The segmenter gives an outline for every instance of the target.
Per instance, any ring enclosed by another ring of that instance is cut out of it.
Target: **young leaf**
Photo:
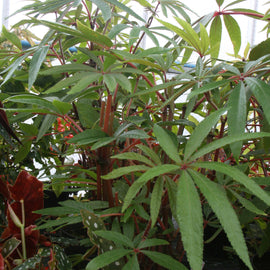
[[[236,214],[228,199],[224,190],[222,187],[201,174],[193,170],[189,170],[189,172],[196,184],[200,189],[218,218],[227,235],[230,242],[232,246],[238,255],[248,267],[249,269],[253,269],[251,265],[249,257],[247,248],[241,227],[240,223]]]
[[[158,177],[155,183],[151,197],[150,206],[150,212],[152,224],[151,223],[152,227],[154,227],[158,217],[160,209],[162,197],[163,195],[163,188],[164,182],[163,177]]]
[[[166,130],[157,125],[154,125],[153,131],[159,143],[162,148],[170,158],[179,164],[181,163],[181,159],[178,152],[177,147],[172,139],[166,131]]]
[[[214,59],[218,58],[220,49],[221,38],[222,34],[222,24],[220,16],[216,16],[212,22],[211,24],[210,31],[210,44],[211,52],[210,50],[211,56]]]
[[[120,263],[118,260],[131,253],[132,253],[132,250],[120,249],[113,249],[115,250],[108,251],[98,256],[97,256],[88,263],[86,267],[86,270],[97,270],[102,268],[108,265],[113,263],[114,266],[119,269]],[[109,268],[112,269],[114,268]]]
[[[187,257],[190,265],[192,269],[201,269],[203,262],[202,258],[203,256],[203,221],[201,205],[200,199],[196,188],[188,172],[184,170],[179,180],[177,188],[176,211],[176,215],[177,221],[181,230],[181,238],[183,242],[184,247],[187,253]]]
[[[239,26],[236,20],[230,15],[227,15],[227,14],[223,16],[224,22],[229,35],[232,42],[234,48],[234,52],[235,56],[237,56],[241,46],[241,31]]]
[[[187,268],[182,264],[168,255],[158,252],[154,251],[142,250],[141,252],[151,259],[154,262],[162,266],[166,269],[173,270],[171,269],[183,270],[187,270]]]
[[[228,132],[229,136],[234,135],[238,135],[243,134],[245,130],[246,120],[246,115],[247,111],[246,106],[246,90],[244,85],[241,81],[232,91],[232,93],[229,98],[228,102],[228,106],[229,108],[227,116],[228,122]],[[242,146],[242,142],[240,140],[239,142],[233,143],[230,145],[232,152],[233,153],[235,157],[239,157],[241,150]]]
[[[191,135],[186,145],[185,150],[184,156],[184,160],[188,160],[190,157],[197,149],[201,144],[212,128],[217,122],[222,114],[227,110],[225,109],[221,109],[219,110],[214,112],[207,117],[201,122],[199,124]]]
[[[29,72],[28,85],[28,89],[32,89],[31,88],[36,79],[41,66],[44,61],[46,57],[50,47],[46,45],[37,49],[38,50],[34,53],[30,63]]]
[[[179,166],[170,164],[165,164],[157,167],[151,168],[148,170],[135,181],[129,189],[125,197],[124,202],[122,209],[122,213],[123,212],[127,209],[130,204],[132,200],[136,195],[139,190],[140,190],[142,186],[146,184],[149,180],[154,178],[160,175],[171,172],[175,170],[179,169]]]

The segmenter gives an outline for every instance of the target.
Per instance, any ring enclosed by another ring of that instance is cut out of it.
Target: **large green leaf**
[[[163,177],[158,177],[156,181],[155,182],[153,190],[151,196],[150,207],[150,211],[151,219],[152,223],[151,226],[154,227],[158,217],[160,209],[162,197],[163,195],[163,189],[164,181]]]
[[[239,220],[233,208],[226,195],[226,193],[223,187],[209,180],[208,178],[197,172],[189,169],[189,172],[196,184],[200,189],[203,194],[207,200],[212,209],[215,213],[219,220],[226,233],[229,240],[232,246],[239,256],[248,267],[249,269],[253,269],[251,265],[247,248]]]
[[[222,34],[222,24],[220,16],[216,16],[212,22],[211,24],[210,31],[210,37],[211,57],[214,59],[218,58],[220,49],[221,38]]]
[[[157,125],[154,125],[153,131],[159,143],[162,148],[170,158],[179,164],[181,163],[181,159],[178,152],[178,145],[175,144],[171,137],[166,131],[166,130],[161,127]]]
[[[270,196],[257,184],[255,182],[250,180],[248,176],[247,176],[241,171],[235,167],[233,167],[224,163],[212,162],[196,162],[198,163],[194,163],[194,166],[202,168],[204,168],[217,171],[227,175],[231,177],[237,182],[243,185],[244,186],[253,194],[270,206]]]
[[[264,41],[260,43],[251,50],[249,56],[249,60],[253,61],[258,59],[268,54],[270,54],[270,38],[269,38]]]
[[[124,202],[122,209],[122,213],[123,212],[127,209],[131,202],[138,192],[142,187],[144,185],[150,180],[160,175],[168,173],[173,171],[179,169],[179,166],[170,164],[166,164],[151,168],[148,170],[135,181],[129,189],[125,197]]]
[[[52,75],[61,73],[72,72],[85,71],[96,72],[96,70],[88,65],[72,63],[73,64],[69,64],[54,66],[40,72],[40,75]]]
[[[229,108],[227,116],[228,126],[228,132],[229,136],[234,135],[239,135],[244,133],[246,124],[246,116],[247,112],[246,105],[246,90],[244,85],[241,81],[233,90],[229,98],[228,102],[228,106]],[[239,142],[233,143],[230,146],[233,154],[234,154],[237,158],[240,154],[242,146],[242,142],[240,140]]]
[[[259,79],[249,77],[244,80],[251,89],[254,95],[262,107],[264,114],[269,124],[270,124],[270,105],[269,107],[270,101],[270,85]]]
[[[168,255],[158,252],[154,251],[142,250],[141,252],[151,259],[154,262],[162,266],[166,269],[173,270],[171,269],[178,270],[187,270],[187,268],[182,264]],[[196,270],[195,268],[194,270]]]
[[[190,157],[190,160],[194,160],[201,157],[206,154],[211,152],[212,151],[225,146],[229,144],[234,143],[240,141],[256,139],[259,139],[265,137],[270,137],[270,133],[262,132],[258,133],[247,133],[224,137],[220,139],[214,141],[204,146],[196,152]]]
[[[212,128],[217,122],[222,114],[227,110],[225,109],[221,109],[219,110],[214,112],[207,117],[201,122],[198,125],[190,136],[185,148],[184,159],[185,161],[189,159],[190,157],[197,149],[201,144]]]
[[[119,249],[113,249],[115,250],[108,251],[98,256],[97,256],[88,263],[86,267],[86,270],[97,270],[102,268],[112,263],[114,263],[116,267],[117,266],[121,263],[118,262],[118,260],[127,255],[133,252],[131,251],[133,250]]]
[[[229,35],[233,45],[234,51],[235,56],[237,56],[241,46],[241,31],[239,26],[236,20],[230,15],[227,14],[223,16],[224,22]]]
[[[31,88],[36,79],[41,66],[44,61],[46,57],[50,47],[47,45],[37,49],[35,53],[34,53],[30,63],[29,72],[28,85],[28,89],[32,89]]]
[[[181,238],[183,242],[184,247],[186,251],[188,260],[190,265],[192,269],[196,269],[201,270],[203,263],[202,256],[203,258],[203,221],[201,205],[200,199],[196,188],[190,176],[187,171],[183,171],[182,175],[179,180],[177,188],[176,212],[177,221],[179,225],[181,234]]]

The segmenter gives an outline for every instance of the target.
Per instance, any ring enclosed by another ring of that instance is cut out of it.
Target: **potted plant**
[[[253,269],[252,257],[264,255],[269,249],[269,146],[270,100],[268,76],[269,71],[268,40],[251,49],[247,47],[244,57],[238,58],[241,41],[241,32],[234,15],[247,16],[268,22],[268,14],[233,7],[239,2],[216,0],[217,11],[192,23],[189,15],[190,9],[179,1],[135,1],[137,5],[147,10],[150,15],[147,21],[131,7],[131,1],[109,0],[88,0],[41,1],[37,0],[21,9],[29,16],[9,30],[3,28],[1,38],[1,114],[0,131],[2,136],[1,153],[1,213],[2,225],[0,269],[188,269],[199,270],[209,265],[207,246],[222,234],[227,235],[226,256],[238,257],[248,269]],[[219,59],[222,28],[227,30],[233,45],[235,61]],[[28,30],[30,26],[46,26],[49,30],[40,41]],[[154,45],[149,48],[142,48],[142,41],[146,35]],[[32,210],[28,193],[40,203]],[[55,13],[55,21],[42,19],[43,15]],[[186,65],[194,53],[197,61],[192,67]],[[165,19],[159,19],[158,13],[164,14]],[[29,189],[21,187],[27,182]],[[160,42],[160,37],[166,40],[164,44]],[[46,180],[42,184],[37,178]],[[45,208],[40,201],[44,198]],[[168,75],[173,70],[174,76]]]

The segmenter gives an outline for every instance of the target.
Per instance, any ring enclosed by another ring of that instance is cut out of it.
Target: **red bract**
[[[33,213],[33,211],[38,210],[43,208],[43,183],[36,178],[37,177],[32,176],[25,171],[22,171],[18,176],[14,185],[7,185],[10,193],[10,197],[16,201],[11,204],[12,208],[21,221],[22,219],[22,206],[20,201],[23,200],[24,204],[25,220],[25,227],[27,227],[34,224],[35,220],[39,218],[41,215]],[[8,214],[8,221],[10,232],[12,234],[20,231],[20,229],[15,225],[11,219],[9,211]]]
[[[0,270],[4,270],[4,259],[1,253],[0,254]]]

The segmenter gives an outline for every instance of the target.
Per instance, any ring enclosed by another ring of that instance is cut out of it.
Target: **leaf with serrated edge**
[[[142,250],[141,252],[151,259],[154,262],[162,266],[166,269],[173,270],[171,269],[177,270],[187,270],[187,268],[182,264],[170,256],[159,252],[153,251]]]
[[[199,196],[196,188],[190,176],[187,171],[183,171],[182,175],[179,180],[177,188],[176,211],[176,217],[180,228],[181,236],[185,250],[186,250],[189,263],[192,269],[201,269],[203,262],[202,258],[203,256],[203,220],[201,204]]]
[[[251,265],[249,257],[247,248],[239,220],[233,208],[226,195],[225,191],[223,187],[208,179],[208,178],[197,172],[192,170],[188,170],[193,179],[207,200],[212,209],[215,213],[225,231],[232,246],[238,255],[248,267],[249,269],[253,269]]]
[[[179,166],[175,165],[168,164],[164,164],[153,168],[151,168],[138,178],[132,185],[129,189],[125,197],[124,202],[122,209],[122,212],[124,212],[130,204],[132,200],[136,195],[137,193],[141,188],[144,185],[150,180],[160,175],[171,172],[179,168]]]
[[[228,102],[228,106],[229,108],[227,116],[228,126],[228,132],[229,136],[232,135],[236,135],[243,134],[245,130],[246,122],[246,91],[243,82],[240,82],[233,90],[229,98]],[[235,157],[239,157],[241,150],[242,146],[242,142],[240,141],[238,142],[232,143],[230,146],[233,153]]]
[[[153,131],[159,143],[162,148],[171,159],[180,164],[181,163],[181,159],[177,150],[177,147],[169,135],[164,129],[157,125],[154,125]]]
[[[154,227],[157,220],[160,209],[163,192],[163,189],[164,181],[162,177],[158,177],[155,183],[151,197],[150,205],[150,209],[151,221],[152,221],[151,226]]]
[[[191,155],[192,155],[201,144],[212,128],[217,122],[222,114],[227,110],[225,109],[221,109],[219,110],[214,112],[207,117],[201,122],[200,122],[191,135],[186,145],[184,155],[184,160],[188,160]]]

